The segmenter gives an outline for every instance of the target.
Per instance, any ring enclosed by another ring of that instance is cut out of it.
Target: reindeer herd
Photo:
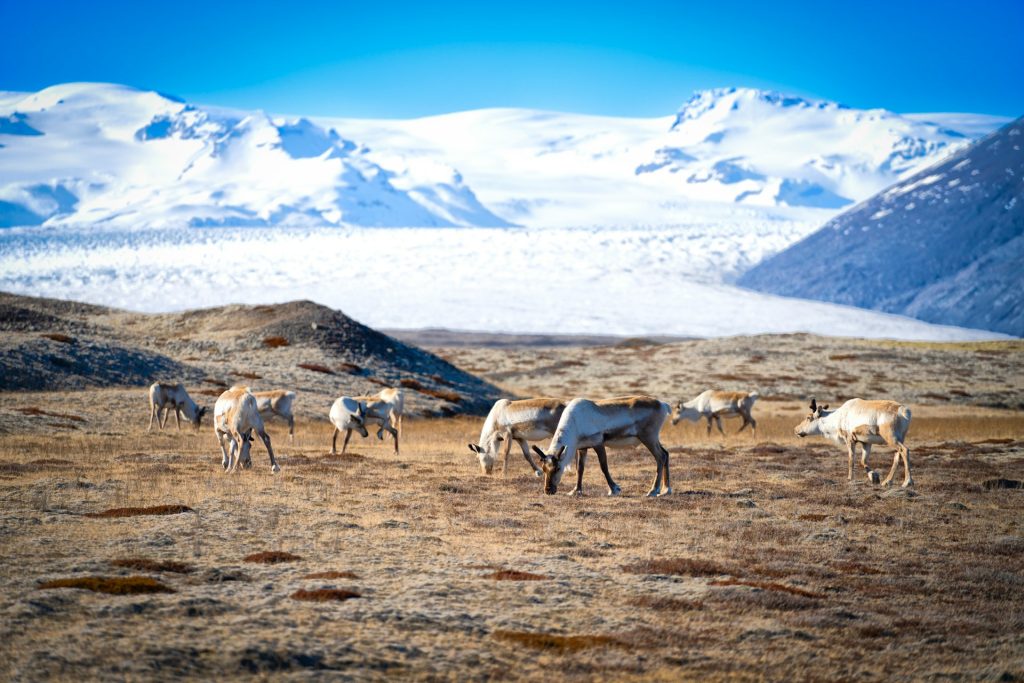
[[[556,494],[563,475],[575,462],[576,483],[569,495],[583,496],[583,476],[589,449],[596,453],[611,496],[621,493],[608,468],[606,447],[643,446],[655,458],[656,474],[647,496],[672,494],[668,451],[660,442],[660,431],[670,415],[673,426],[683,419],[694,421],[706,420],[709,436],[714,423],[723,436],[722,417],[741,417],[740,433],[749,425],[756,435],[757,422],[750,413],[759,393],[708,390],[689,401],[679,401],[674,407],[650,396],[631,396],[600,400],[544,398],[496,401],[484,422],[478,443],[468,445],[478,459],[482,473],[491,475],[502,449],[502,471],[507,474],[510,449],[515,441],[536,477],[543,477],[545,494]],[[848,453],[848,478],[853,481],[853,463],[858,445],[861,451],[861,463],[870,482],[888,486],[902,461],[905,487],[913,485],[905,439],[911,419],[910,409],[894,401],[851,399],[833,411],[811,399],[810,412],[794,430],[797,436],[821,435],[846,446]],[[273,473],[280,471],[263,419],[275,414],[288,422],[290,439],[294,438],[294,392],[282,390],[253,392],[247,387],[235,385],[221,394],[214,407],[214,429],[222,455],[222,466],[227,473],[252,466],[250,452],[254,431],[267,450]],[[335,455],[338,435],[345,432],[341,453],[345,453],[353,430],[365,439],[369,434],[367,426],[377,426],[376,437],[383,440],[385,432],[391,435],[397,456],[404,408],[403,390],[387,387],[374,396],[340,396],[331,406],[328,417],[334,428],[330,452]],[[157,383],[149,388],[151,431],[155,420],[162,430],[173,410],[179,431],[181,414],[198,430],[207,408],[196,405],[182,384]],[[887,445],[895,450],[892,467],[884,480],[867,464],[872,445]],[[538,459],[535,463],[529,442],[549,440],[547,450],[531,446]]]

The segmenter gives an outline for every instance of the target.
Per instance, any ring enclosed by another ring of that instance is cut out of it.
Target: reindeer
[[[394,454],[399,455],[399,431],[393,426],[396,420],[401,420],[402,411],[404,407],[404,393],[399,389],[387,388],[375,395],[352,397],[363,406],[363,416],[364,424],[378,424],[377,438],[383,440],[384,431],[390,433],[394,440]],[[343,445],[343,454],[352,431],[348,430]]]
[[[503,464],[503,474],[507,474],[508,458],[513,440],[519,445],[526,460],[538,478],[543,474],[531,457],[528,441],[550,438],[554,433],[566,404],[564,400],[553,398],[535,398],[515,401],[500,399],[494,404],[485,421],[477,444],[468,444],[469,449],[477,455],[483,473],[488,475],[492,473],[502,441],[505,441]]]
[[[743,423],[738,431],[741,432],[749,424],[756,436],[756,421],[751,414],[752,407],[759,396],[758,392],[733,392],[706,390],[690,401],[680,401],[674,408],[671,422],[674,426],[682,419],[698,422],[703,416],[707,421],[707,434],[710,435],[714,419],[720,433],[724,436],[721,418],[735,415],[743,418]]]
[[[895,451],[892,467],[881,485],[888,487],[896,471],[898,463],[902,459],[905,476],[902,487],[913,486],[909,462],[909,451],[903,443],[911,422],[911,410],[895,401],[851,399],[836,410],[830,412],[827,405],[819,406],[813,397],[810,404],[810,412],[794,430],[797,436],[820,435],[846,445],[848,452],[848,480],[853,481],[853,462],[857,445],[861,447],[861,463],[870,482],[877,483],[878,473],[870,469],[867,461],[872,445],[883,444],[893,447]]]
[[[294,391],[278,390],[252,392],[257,402],[257,407],[262,417],[268,418],[272,415],[278,415],[287,421],[289,428],[289,441],[293,441],[294,433],[294,415],[292,409],[296,395]]]
[[[560,419],[546,453],[534,445],[534,450],[541,459],[541,466],[544,473],[544,492],[550,495],[555,493],[571,454],[579,449],[594,448],[609,486],[609,495],[615,495],[621,490],[612,480],[608,471],[604,449],[606,445],[614,446],[643,444],[656,460],[657,474],[648,496],[666,495],[671,493],[668,452],[660,442],[659,433],[671,409],[669,405],[648,396],[630,396],[597,401],[577,398],[569,402]],[[586,452],[582,452],[577,462],[577,484],[570,495],[583,495],[582,482]],[[663,475],[665,490],[661,489]]]
[[[180,432],[180,417],[183,412],[187,420],[191,422],[197,431],[200,427],[202,417],[207,411],[206,407],[199,408],[188,394],[183,384],[173,384],[157,382],[149,387],[150,415],[148,431],[152,430],[153,422],[156,417],[159,428],[163,430],[170,413],[166,408],[173,408],[176,419],[177,428]]]
[[[344,454],[352,431],[357,430],[364,438],[368,436],[368,432],[365,427],[365,406],[355,398],[342,396],[333,403],[329,413],[329,419],[335,428],[333,432],[331,454],[336,454],[336,442],[338,434],[342,431],[346,433],[341,454]]]
[[[252,439],[251,433],[254,429],[263,442],[268,452],[273,473],[279,472],[280,468],[276,461],[270,438],[266,433],[262,419],[257,408],[257,401],[246,386],[234,386],[221,394],[214,407],[214,428],[222,453],[222,464],[226,472],[234,472],[240,461],[247,470],[251,465],[250,451]],[[225,441],[230,441],[230,452],[225,446]]]

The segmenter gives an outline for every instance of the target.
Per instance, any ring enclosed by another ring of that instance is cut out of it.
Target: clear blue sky
[[[532,2],[403,2],[217,2],[148,2],[0,0],[0,90],[34,90],[65,81],[109,81],[176,94],[191,101],[283,113],[378,117],[406,117],[491,106],[514,106],[617,115],[654,116],[671,114],[695,89],[730,85],[764,87],[835,100],[857,107],[883,107],[902,112],[960,111],[1016,116],[1024,114],[1024,0],[923,1],[875,0],[660,2]]]

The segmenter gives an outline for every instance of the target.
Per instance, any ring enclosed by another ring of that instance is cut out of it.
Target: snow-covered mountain
[[[741,285],[776,294],[816,299],[912,316],[931,322],[994,330],[1024,337],[1024,117],[987,137],[908,178],[833,219],[819,231],[750,270],[740,280]]]
[[[0,98],[0,227],[45,224],[108,224],[125,226],[226,225],[338,225],[396,226],[507,225],[481,205],[456,171],[438,160],[398,160],[389,171],[369,160],[364,146],[302,118],[293,119],[186,104],[177,98],[116,85],[79,83],[51,87],[34,94],[7,93]]]
[[[978,136],[991,132],[1007,119],[970,115],[901,115],[883,110],[857,110],[837,104],[756,90],[732,88],[697,92],[674,116],[648,119],[615,118],[517,109],[478,110],[404,121],[329,119],[323,123],[344,130],[373,149],[442,158],[459,169],[484,205],[511,222],[534,227],[603,225],[612,226],[682,224],[725,205],[741,216],[781,217],[822,223],[843,207],[867,197]]]
[[[748,218],[823,221],[841,207],[864,198],[998,123],[969,115],[952,119],[962,130],[944,124],[940,116],[902,116],[881,110],[865,111],[750,89],[699,91],[676,115],[643,120],[512,109],[479,110],[403,121],[323,119],[278,116],[188,104],[176,98],[117,85],[77,83],[51,87],[36,93],[0,93],[0,226],[69,224],[161,227],[182,225],[403,226],[620,226],[684,224],[699,216],[727,214]]]

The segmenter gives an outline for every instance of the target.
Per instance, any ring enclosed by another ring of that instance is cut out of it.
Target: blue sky
[[[407,117],[492,106],[517,106],[613,115],[656,116],[672,113],[695,89],[736,85],[767,88],[835,100],[857,107],[883,107],[902,112],[958,111],[1017,116],[1024,112],[1024,0],[927,1],[711,2],[429,2],[197,2],[182,0],[175,3],[0,0],[0,90],[34,90],[65,81],[109,81],[176,94],[192,101],[284,113],[369,117]]]

